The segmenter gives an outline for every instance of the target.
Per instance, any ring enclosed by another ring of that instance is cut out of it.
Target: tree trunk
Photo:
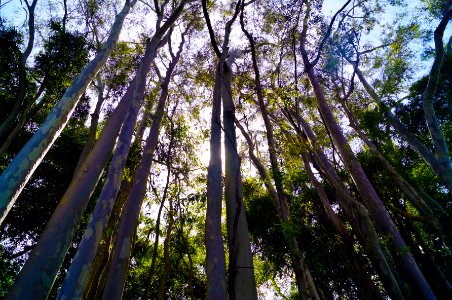
[[[153,275],[158,253],[158,249],[160,230],[160,226],[161,214],[167,197],[167,193],[169,185],[171,171],[169,161],[167,161],[168,165],[168,172],[166,180],[166,183],[163,195],[161,201],[158,213],[156,222],[155,237],[152,254],[151,263],[148,274],[146,278],[145,284],[145,288],[141,298],[144,300],[149,299],[150,290],[152,282]]]
[[[370,151],[379,158],[383,166],[399,188],[407,197],[408,199],[419,212],[423,216],[428,218],[431,222],[433,227],[438,233],[441,238],[451,249],[452,243],[449,236],[444,233],[440,220],[436,217],[433,211],[423,198],[422,194],[419,194],[395,169],[379,150],[375,144],[367,137],[358,124],[358,122],[353,114],[348,108],[345,103],[342,103],[345,112],[350,122],[350,125],[355,131],[364,143],[368,146]]]
[[[81,215],[96,184],[106,161],[109,157],[119,131],[123,119],[127,114],[128,107],[133,103],[140,102],[143,97],[146,80],[146,74],[155,55],[163,33],[160,29],[148,44],[146,55],[135,78],[130,85],[123,98],[105,126],[99,139],[80,171],[72,182],[50,220],[34,251],[25,265],[18,280],[11,291],[12,296],[26,291],[21,287],[23,283],[29,287],[35,285],[34,296],[39,289],[43,294],[51,286],[55,275],[72,238],[73,232],[80,219]],[[43,272],[48,276],[46,281],[38,280],[34,274]],[[55,260],[47,260],[48,256]]]
[[[290,214],[287,201],[285,197],[280,202],[280,198],[270,179],[265,167],[256,156],[254,153],[254,146],[249,135],[236,119],[236,126],[239,128],[246,140],[249,148],[249,155],[251,160],[257,169],[261,178],[264,182],[264,184],[272,199],[276,209],[280,223],[285,225],[282,227],[284,236],[289,247],[289,252],[296,279],[297,288],[298,288],[301,299],[312,299],[310,298],[319,299],[314,283],[309,284],[312,288],[308,291],[308,279],[312,281],[312,277],[307,277],[307,269],[302,258],[302,255],[298,246],[296,239],[286,232],[283,228],[287,228],[287,222],[290,222]],[[284,208],[280,207],[284,205]]]
[[[98,98],[94,112],[91,115],[91,122],[88,136],[85,144],[79,157],[78,162],[74,171],[74,176],[80,169],[93,147],[95,143],[96,135],[98,127],[100,112],[105,99],[103,94],[105,86],[102,79],[99,74],[96,79]]]
[[[173,217],[173,208],[172,199],[169,200],[170,206],[170,208],[168,214],[170,215],[168,216],[169,222],[168,220],[166,235],[164,243],[164,258],[163,256],[164,268],[163,273],[162,273],[160,278],[158,291],[158,295],[157,299],[160,300],[164,300],[165,296],[165,291],[167,278],[169,274],[170,266],[170,259],[169,255],[171,234],[174,220]]]
[[[437,299],[416,263],[410,252],[406,250],[406,245],[378,195],[363,170],[361,166],[356,160],[354,155],[340,127],[335,120],[333,115],[326,101],[321,87],[314,70],[314,66],[310,63],[306,49],[304,44],[306,40],[306,31],[302,35],[302,40],[300,48],[307,75],[313,87],[319,109],[338,149],[342,159],[346,167],[349,171],[354,181],[356,186],[364,201],[371,216],[382,233],[387,234],[391,237],[391,241],[395,249],[399,254],[403,266],[409,275],[409,279],[415,289],[426,299]],[[305,27],[307,30],[307,19],[310,13],[306,13]]]
[[[232,73],[233,53],[223,67],[223,84],[222,89],[223,111],[224,140],[225,156],[225,190],[226,208],[229,254],[229,276],[228,281],[229,299],[257,299],[257,293],[254,275],[253,259],[251,249],[248,227],[245,214],[245,210],[242,199],[242,181],[240,169],[241,160],[238,154],[235,126],[235,107],[233,102],[231,84]]]
[[[133,235],[136,229],[141,206],[143,200],[146,192],[149,173],[152,163],[153,154],[158,142],[161,121],[162,121],[166,102],[168,95],[168,87],[172,73],[180,57],[184,42],[184,33],[183,35],[179,50],[169,65],[162,87],[162,91],[157,106],[154,118],[146,144],[143,150],[143,154],[133,180],[132,189],[124,207],[121,220],[117,239],[115,245],[111,268],[107,280],[103,295],[103,299],[120,299],[122,295],[128,268]],[[180,15],[186,2],[182,1],[176,10],[172,14],[174,21]]]
[[[59,292],[58,299],[79,299],[84,291],[96,252],[104,232],[106,228],[117,197],[127,157],[130,149],[132,137],[141,101],[134,101],[129,109],[125,120],[122,127],[106,179],[93,214],[92,219],[85,231],[81,240],[62,286]]]
[[[355,63],[353,63],[354,69],[360,81],[363,85],[366,91],[375,102],[377,103],[393,129],[409,144],[411,148],[417,152],[420,156],[432,169],[437,175],[441,182],[450,190],[452,190],[452,171],[447,170],[447,166],[442,165],[432,152],[424,145],[419,140],[415,135],[408,130],[383,102],[371,86],[364,77],[361,71]]]
[[[362,204],[352,198],[350,192],[341,181],[339,177],[323,152],[317,145],[316,138],[308,123],[300,117],[298,120],[302,127],[307,139],[308,144],[310,143],[314,151],[313,163],[322,170],[325,176],[338,193],[340,204],[350,221],[365,250],[369,253],[371,260],[374,262],[385,288],[390,296],[395,299],[403,299],[402,292],[380,245],[379,240],[372,221],[369,216],[368,212]]]
[[[431,136],[435,151],[438,161],[443,170],[446,175],[445,181],[449,191],[451,191],[452,183],[452,167],[448,147],[437,119],[435,113],[433,104],[434,100],[433,98],[436,91],[445,54],[443,40],[444,32],[452,15],[452,1],[449,0],[444,9],[443,17],[434,32],[435,52],[435,57],[429,76],[427,86],[422,94],[423,108],[425,114],[427,126]]]
[[[285,194],[282,181],[282,176],[277,162],[276,149],[273,133],[273,127],[271,123],[264,103],[263,90],[261,85],[259,68],[258,66],[254,40],[252,35],[245,29],[243,6],[240,21],[242,30],[245,34],[250,44],[252,57],[253,68],[255,75],[254,83],[255,83],[259,107],[265,126],[270,161],[273,178],[275,184],[278,206],[281,217],[281,223],[290,223],[290,215],[288,203]],[[286,236],[291,250],[291,257],[294,265],[294,269],[296,276],[299,293],[301,298],[304,299],[307,297],[314,297],[314,299],[319,299],[318,295],[308,269],[305,268],[301,253],[296,240],[292,237]]]
[[[1,224],[11,208],[27,182],[43,158],[67,123],[75,108],[81,96],[85,91],[88,85],[100,69],[105,63],[118,39],[123,22],[130,9],[136,2],[136,0],[127,0],[121,12],[117,15],[114,23],[112,26],[108,39],[96,56],[82,71],[67,90],[62,98],[52,110],[40,128],[34,134],[26,144],[9,164],[0,177],[0,222]]]

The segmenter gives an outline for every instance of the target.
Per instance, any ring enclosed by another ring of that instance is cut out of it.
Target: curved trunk
[[[433,227],[438,233],[442,240],[451,248],[452,244],[449,237],[444,232],[440,220],[435,215],[433,211],[424,200],[422,194],[419,194],[395,169],[379,150],[375,144],[370,140],[360,128],[356,119],[351,111],[343,104],[344,110],[350,122],[350,125],[355,131],[361,139],[369,148],[371,152],[379,158],[383,166],[399,188],[407,197],[412,204],[419,212],[423,216],[427,217],[431,222]]]
[[[341,181],[324,153],[316,144],[316,138],[310,126],[303,118],[299,117],[298,120],[301,125],[306,136],[302,137],[306,142],[312,146],[313,152],[313,156],[311,160],[318,168],[320,168],[330,183],[338,193],[338,199],[340,204],[350,221],[363,247],[369,254],[377,269],[385,288],[390,296],[395,299],[403,299],[402,292],[380,245],[376,231],[367,211],[362,204],[358,202],[351,197],[350,192]]]
[[[443,170],[446,175],[445,181],[449,191],[451,191],[452,183],[452,166],[450,157],[448,147],[437,119],[435,113],[433,104],[434,100],[433,98],[436,91],[439,80],[441,67],[443,63],[445,52],[443,41],[444,32],[450,19],[452,16],[452,1],[448,1],[444,10],[443,17],[434,32],[435,52],[435,58],[429,75],[429,79],[426,87],[422,95],[423,107],[427,125],[430,133],[438,161]]]

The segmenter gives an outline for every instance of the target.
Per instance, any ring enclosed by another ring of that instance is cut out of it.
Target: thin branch
[[[331,20],[326,33],[319,46],[316,57],[312,62],[311,64],[314,65],[316,65],[319,59],[324,46],[331,33],[332,28],[337,16],[339,15],[339,13],[343,11],[348,5],[351,1],[352,0],[348,0],[335,14]]]
[[[218,45],[215,38],[214,32],[212,27],[207,9],[207,0],[202,0],[202,7],[204,18],[205,19],[211,41],[211,44],[218,58],[221,57],[222,54],[218,47]]]

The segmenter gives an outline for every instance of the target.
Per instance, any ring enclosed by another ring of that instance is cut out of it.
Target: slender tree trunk
[[[254,275],[253,259],[251,249],[248,227],[245,214],[245,210],[242,199],[242,181],[240,169],[241,160],[238,154],[235,126],[235,108],[232,97],[231,81],[232,75],[232,65],[234,56],[231,52],[231,55],[223,67],[223,84],[222,88],[223,110],[224,137],[225,159],[225,193],[228,237],[229,253],[229,299],[257,299],[257,293]]]
[[[161,38],[165,31],[158,30],[147,46],[147,52],[135,79],[131,83],[122,100],[105,126],[100,137],[80,171],[72,182],[50,220],[34,251],[25,265],[11,292],[11,297],[32,290],[23,288],[37,285],[33,293],[35,296],[38,290],[42,293],[47,293],[46,289],[50,287],[56,274],[72,238],[74,230],[80,219],[81,215],[98,180],[105,163],[109,157],[123,120],[131,103],[139,103],[143,97],[146,80],[146,75],[152,61],[155,57]],[[43,281],[36,278],[35,273],[45,273],[48,280]]]
[[[98,127],[100,112],[105,99],[103,94],[105,86],[103,81],[99,74],[97,75],[96,82],[97,88],[98,98],[94,112],[91,115],[91,122],[88,136],[85,144],[79,157],[78,162],[74,171],[74,176],[80,169],[93,147],[95,143],[96,135]]]
[[[118,231],[120,222],[121,213],[125,203],[130,193],[132,185],[131,181],[124,178],[123,182],[121,184],[121,188],[119,194],[115,204],[115,208],[109,221],[109,225],[106,231],[105,230],[105,235],[110,238],[109,249],[107,257],[107,263],[101,266],[102,270],[99,278],[97,282],[93,291],[90,291],[91,295],[85,299],[94,299],[98,300],[102,298],[102,294],[104,289],[112,261],[113,251],[113,247],[116,241]],[[130,167],[133,172],[137,169],[137,164]]]
[[[284,192],[281,173],[277,162],[276,149],[273,133],[273,127],[271,123],[265,106],[262,88],[260,79],[260,75],[255,47],[255,43],[253,37],[245,28],[243,6],[240,18],[241,27],[247,38],[250,44],[252,57],[253,68],[255,75],[255,83],[259,107],[265,125],[269,156],[270,157],[271,169],[278,199],[279,205],[278,205],[282,219],[282,223],[290,222],[290,215],[288,203]],[[315,286],[307,268],[305,268],[303,258],[295,238],[287,237],[291,251],[292,260],[294,263],[294,270],[296,275],[298,288],[301,298],[312,297],[315,299],[319,299]]]
[[[337,123],[326,100],[321,87],[314,70],[314,65],[309,61],[308,54],[305,47],[307,27],[307,23],[309,18],[309,5],[304,22],[300,48],[303,61],[307,75],[313,87],[319,109],[336,146],[346,167],[349,171],[354,181],[356,186],[364,201],[371,216],[382,233],[387,234],[391,237],[391,242],[401,258],[403,266],[409,275],[409,278],[414,288],[426,299],[436,299],[434,294],[415,261],[410,252],[406,250],[406,245],[378,195],[363,170],[361,166],[356,160],[354,155],[340,127]]]
[[[139,110],[141,105],[141,101],[133,101],[132,105],[127,114],[126,120],[123,124],[119,138],[106,180],[94,212],[92,220],[85,232],[65,280],[58,296],[61,299],[71,298],[78,299],[84,290],[96,251],[105,229],[114,206],[115,201],[120,187],[122,175],[130,148],[135,125]],[[152,60],[146,61],[144,68],[146,72],[141,73],[142,78],[137,80],[145,84],[148,71],[161,39],[154,38],[147,43],[147,52],[151,53]],[[144,84],[141,89],[134,92],[142,99],[144,92]],[[157,20],[158,24],[162,19],[161,17]]]
[[[383,102],[372,87],[367,81],[361,71],[355,63],[352,63],[356,74],[363,85],[366,91],[370,96],[380,107],[391,126],[410,146],[414,150],[418,153],[437,175],[441,182],[450,190],[452,190],[452,171],[446,169],[447,166],[442,165],[432,152],[412,133],[408,130]]]
[[[78,248],[59,293],[58,299],[79,299],[84,291],[96,252],[114,206],[120,186],[123,173],[127,157],[130,149],[132,137],[141,101],[134,101],[129,109],[125,120],[122,127],[106,179],[93,214],[92,219],[85,231]]]
[[[254,145],[249,135],[238,121],[236,119],[236,126],[239,128],[246,140],[249,148],[249,155],[253,163],[257,169],[261,178],[264,182],[264,184],[272,199],[276,209],[280,223],[285,225],[281,228],[287,228],[287,222],[290,222],[290,214],[286,198],[282,198],[282,201],[272,183],[265,167],[256,156],[254,153]],[[289,252],[296,279],[297,285],[301,299],[312,299],[310,298],[319,299],[314,283],[310,283],[311,289],[308,290],[308,281],[313,279],[307,276],[307,268],[304,263],[301,252],[298,246],[296,239],[289,234],[284,230],[283,232],[289,247]]]
[[[354,241],[353,237],[349,235],[345,226],[332,208],[327,196],[322,186],[312,172],[307,155],[303,152],[302,157],[306,171],[318,194],[321,202],[326,212],[327,216],[343,240],[347,251],[351,256],[349,259],[351,264],[358,276],[358,280],[362,284],[358,285],[365,288],[359,288],[359,290],[363,299],[368,299],[369,295],[373,299],[383,299],[378,290],[366,271],[364,269],[354,249]]]
[[[18,89],[17,98],[13,107],[11,111],[3,122],[0,126],[0,140],[2,140],[3,136],[6,135],[15,122],[19,118],[20,110],[26,102],[27,90],[27,83],[26,64],[34,45],[35,25],[35,8],[38,0],[33,0],[30,6],[26,0],[25,2],[28,12],[28,41],[27,46],[21,56],[19,64]],[[6,150],[7,146],[5,147],[2,145],[2,149],[5,148],[1,153],[2,153]]]
[[[164,243],[164,258],[163,256],[164,268],[163,273],[162,273],[160,278],[158,291],[158,295],[157,299],[159,300],[163,300],[165,297],[165,291],[167,278],[169,274],[170,268],[170,256],[169,258],[170,243],[171,235],[174,221],[173,216],[173,203],[171,197],[169,201],[170,206],[168,220],[166,235]]]
[[[424,200],[422,195],[420,194],[401,176],[379,150],[375,144],[369,139],[361,129],[354,115],[353,114],[344,103],[342,103],[345,112],[350,122],[350,125],[355,131],[364,143],[368,146],[370,151],[379,158],[383,166],[399,188],[407,197],[412,204],[419,212],[423,216],[427,217],[431,222],[433,227],[438,233],[442,240],[451,248],[452,244],[449,237],[444,232],[440,220],[435,215],[432,209]]]
[[[136,229],[141,205],[146,192],[149,173],[152,163],[153,154],[158,142],[161,121],[163,120],[164,109],[168,95],[168,88],[172,73],[180,57],[184,42],[184,33],[179,49],[169,66],[162,86],[162,90],[154,117],[154,121],[151,127],[139,166],[138,167],[133,180],[132,189],[124,207],[121,220],[117,239],[115,245],[111,268],[107,280],[103,295],[103,299],[120,299],[122,295],[130,259],[132,240],[133,235]],[[182,1],[176,10],[173,15],[178,11],[181,13],[186,2]]]
[[[429,130],[432,140],[437,158],[439,163],[447,177],[444,179],[450,192],[451,191],[452,183],[452,166],[450,157],[448,147],[437,119],[434,110],[434,95],[436,91],[439,80],[441,68],[445,55],[445,51],[443,41],[444,32],[452,16],[452,1],[449,0],[444,9],[443,17],[434,32],[435,52],[435,58],[429,75],[429,79],[426,87],[421,97],[423,102],[423,109],[425,114],[427,126]]]
[[[145,288],[143,293],[141,299],[145,300],[149,298],[153,275],[154,275],[155,267],[156,262],[158,253],[158,249],[160,230],[160,226],[161,214],[167,197],[167,193],[169,185],[171,171],[169,161],[167,161],[168,165],[168,170],[164,192],[161,201],[158,213],[156,222],[155,237],[152,254],[151,263],[148,274],[146,278],[145,284]]]
[[[136,0],[126,0],[124,7],[116,17],[115,21],[111,28],[110,35],[100,51],[96,54],[95,58],[85,67],[67,90],[63,97],[52,110],[40,128],[34,134],[26,144],[9,164],[0,177],[0,222],[1,224],[27,182],[43,158],[67,123],[75,108],[81,96],[85,91],[88,85],[100,69],[105,63],[118,39],[123,22],[130,9],[136,2]]]
[[[207,278],[207,299],[211,300],[218,299],[227,299],[226,284],[225,258],[221,228],[222,192],[222,172],[221,149],[221,72],[221,64],[225,61],[220,59],[215,80],[215,85],[213,91],[211,124],[210,131],[210,156],[207,179],[207,199],[206,222],[206,240],[205,238],[206,250]]]
[[[348,217],[364,248],[369,253],[370,257],[374,262],[381,279],[389,295],[395,299],[403,299],[402,292],[380,245],[376,231],[367,211],[362,204],[352,198],[350,192],[341,181],[326,156],[316,144],[316,138],[312,130],[307,122],[301,118],[297,118],[301,125],[306,136],[306,142],[311,144],[314,154],[311,162],[315,164],[317,169],[319,167],[330,183],[338,193],[340,204],[342,208]]]
[[[207,0],[202,0],[202,6],[205,20],[208,28],[212,46],[218,58],[218,62],[216,70],[215,81],[213,90],[210,141],[210,157],[207,178],[207,200],[206,223],[206,235],[205,242],[206,248],[207,280],[207,299],[212,300],[225,300],[228,298],[226,278],[225,256],[221,228],[222,192],[222,169],[221,146],[221,101],[223,85],[225,63],[229,53],[229,43],[232,26],[238,16],[241,0],[237,0],[234,13],[231,19],[226,23],[225,27],[222,47],[222,51],[219,50],[210,21],[207,9]],[[234,299],[235,293],[228,295]]]

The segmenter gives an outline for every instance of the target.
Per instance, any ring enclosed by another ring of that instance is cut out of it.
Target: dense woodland
[[[452,133],[452,41],[448,24],[452,16],[452,0],[344,0],[340,1],[302,0],[75,0],[0,1],[0,297],[7,299],[336,299],[452,299],[452,169],[450,155]]]

